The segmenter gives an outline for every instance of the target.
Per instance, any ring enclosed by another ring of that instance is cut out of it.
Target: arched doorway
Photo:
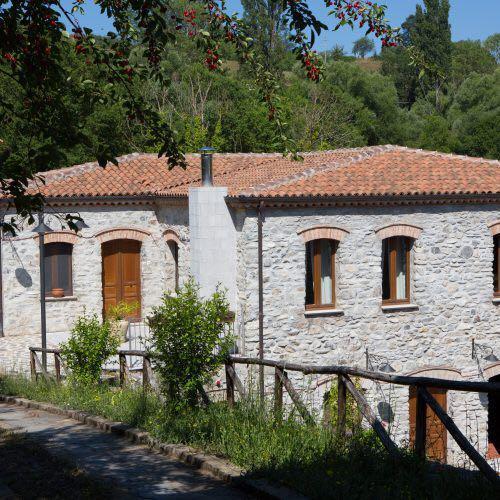
[[[488,395],[488,456],[492,458],[496,458],[500,457],[500,393],[489,392]],[[500,374],[487,379],[490,382],[500,382]]]
[[[122,301],[129,303],[138,303],[138,307],[131,315],[128,319],[140,319],[141,311],[140,254],[141,246],[141,242],[136,240],[122,239],[116,239],[102,243],[102,266],[103,300],[103,316],[105,316],[111,306],[115,305]]]
[[[426,406],[426,455],[428,459],[445,463],[447,455],[447,431],[444,425],[439,419],[432,409]],[[410,444],[414,446],[416,426],[417,400],[417,390],[415,386],[410,386],[409,397],[410,433]],[[447,391],[443,389],[428,387],[427,390],[435,399],[442,408],[447,412]]]

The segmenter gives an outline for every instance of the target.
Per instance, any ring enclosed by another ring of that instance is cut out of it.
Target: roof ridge
[[[258,184],[248,189],[241,192],[239,196],[250,196],[259,191],[287,185],[300,180],[304,180],[313,177],[314,175],[332,170],[342,166],[347,166],[362,160],[379,154],[388,151],[394,150],[394,146],[390,145],[383,145],[379,146],[371,146],[355,148],[340,148],[336,150],[324,151],[324,153],[330,153],[342,151],[357,151],[361,153],[353,157],[335,161],[315,167],[310,167],[300,172],[284,177],[280,179]]]
[[[447,158],[451,158],[472,161],[478,163],[486,162],[493,164],[500,164],[500,160],[484,158],[485,157],[475,157],[467,155],[460,155],[453,153],[446,153],[438,151],[432,150],[427,150],[420,148],[413,148],[405,146],[395,145],[391,145],[391,149],[395,150],[410,151],[419,154],[429,155],[442,157]]]

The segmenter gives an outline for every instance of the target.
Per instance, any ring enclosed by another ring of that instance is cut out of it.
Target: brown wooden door
[[[432,410],[426,405],[426,455],[429,459],[441,462],[446,464],[447,446],[447,432],[445,427]],[[413,447],[415,439],[417,390],[415,386],[410,386],[409,403],[410,429],[410,443]],[[428,388],[428,390],[442,408],[447,411],[447,395],[446,390],[435,388]]]
[[[106,242],[102,245],[102,270],[103,292],[103,315],[105,316],[110,307],[117,304],[122,300],[129,303],[136,302],[140,305],[132,315],[130,319],[139,318],[141,309],[140,262],[140,252],[141,244],[139,241],[123,239]]]

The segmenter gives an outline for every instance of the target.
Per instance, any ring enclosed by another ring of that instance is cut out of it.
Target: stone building
[[[129,155],[104,169],[93,163],[45,173],[46,184],[40,189],[49,201],[45,221],[56,229],[60,214],[79,213],[89,227],[76,235],[61,228],[45,236],[47,266],[47,319],[49,332],[69,331],[76,316],[85,310],[101,314],[120,299],[139,302],[135,316],[144,318],[165,292],[192,274],[206,295],[221,281],[235,312],[239,351],[256,356],[261,333],[265,357],[313,363],[394,368],[397,373],[457,379],[500,380],[500,362],[494,360],[500,353],[500,162],[390,146],[380,146],[303,154],[303,161],[292,161],[278,154],[216,154],[213,160],[213,186],[202,186],[198,155],[187,156],[188,168],[168,170],[165,160],[146,154]],[[15,238],[2,238],[2,326],[5,337],[39,331],[39,271],[38,238],[27,225]],[[435,396],[483,454],[498,460],[500,448],[500,401],[482,394],[450,392]],[[367,394],[381,417],[399,440],[408,440],[414,420],[414,400],[407,387],[379,386],[367,387]],[[462,459],[453,440],[434,422],[430,434],[436,438],[431,455],[457,463]]]

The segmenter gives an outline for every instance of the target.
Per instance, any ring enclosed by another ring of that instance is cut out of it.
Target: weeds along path
[[[42,411],[27,409],[14,405],[0,403],[0,428],[31,442],[29,447],[33,466],[38,467],[42,464],[35,463],[43,456],[50,455],[60,461],[72,465],[91,479],[108,486],[113,493],[102,498],[187,498],[191,499],[216,498],[250,498],[248,495],[225,484],[203,475],[192,468],[148,449],[146,446],[133,444],[124,438],[95,429],[70,419]],[[43,491],[37,492],[30,488],[32,498],[44,497]],[[51,474],[63,474],[64,466],[59,471],[47,470],[47,478]],[[0,444],[0,455],[6,443],[4,439]],[[7,479],[0,470],[0,478],[3,482]],[[48,467],[50,460],[44,459],[44,465]],[[40,454],[35,451],[39,446]],[[29,475],[24,482],[30,481]],[[96,498],[95,494],[90,496]]]

